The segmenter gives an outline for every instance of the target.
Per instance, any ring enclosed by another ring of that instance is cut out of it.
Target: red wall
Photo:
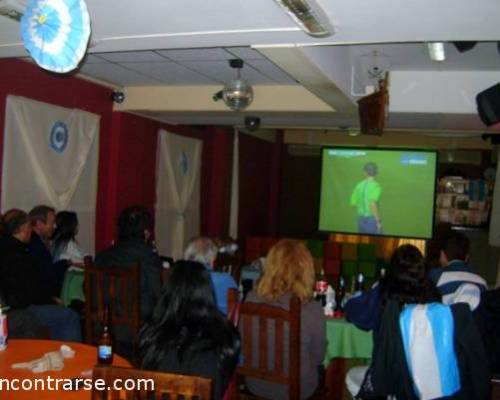
[[[232,146],[233,135],[231,130],[220,128],[198,128],[171,126],[130,114],[112,111],[111,89],[75,77],[59,75],[47,72],[28,62],[12,59],[0,59],[0,164],[3,153],[3,136],[5,117],[5,102],[8,94],[21,96],[68,108],[77,108],[100,115],[100,150],[99,163],[96,235],[96,251],[104,248],[114,239],[116,220],[121,209],[132,204],[141,204],[153,211],[155,200],[155,177],[157,132],[161,128],[171,132],[203,140],[201,191],[201,233],[213,236],[224,236],[227,231],[229,204],[229,176],[231,168]]]
[[[30,63],[14,59],[0,59],[0,150],[0,163],[3,156],[3,135],[5,119],[5,104],[7,95],[23,96],[32,99],[64,107],[82,109],[100,115],[100,150],[99,165],[106,164],[105,160],[111,152],[112,144],[109,133],[111,129],[112,102],[110,99],[111,89],[77,78],[50,73]],[[97,221],[101,220],[105,212],[103,206],[107,196],[101,197],[101,190],[99,190],[97,205]],[[105,169],[99,168],[98,184],[100,189],[105,186],[110,177]],[[102,236],[101,224],[97,224],[96,233],[97,244]]]
[[[246,135],[240,135],[239,148],[240,169],[239,174],[239,218],[238,229],[240,242],[244,243],[245,237],[250,235],[277,236],[280,183],[280,169],[282,149],[282,133],[278,133],[278,137],[275,143],[270,142]]]
[[[63,76],[47,72],[28,62],[12,59],[0,59],[0,166],[2,159],[6,96],[10,94],[29,98],[64,107],[82,109],[101,116],[96,235],[96,251],[106,247],[114,239],[117,215],[125,207],[135,204],[142,204],[153,212],[155,201],[155,179],[157,134],[159,129],[203,140],[201,188],[201,234],[211,236],[226,236],[228,232],[233,143],[233,133],[232,128],[171,126],[130,114],[112,111],[111,89],[72,76]],[[240,213],[239,230],[241,239],[250,234],[273,234],[277,231],[281,152],[281,140],[274,144],[240,134]]]
[[[115,237],[116,218],[122,209],[131,205],[140,204],[146,206],[153,214],[156,196],[155,185],[157,134],[160,129],[198,139],[203,141],[200,199],[201,210],[200,215],[200,230],[202,235],[213,236],[225,236],[228,228],[230,178],[233,134],[230,130],[223,128],[197,128],[172,126],[131,114],[113,112],[111,137],[114,153],[104,160],[108,175],[103,195],[106,196],[105,207],[109,216],[113,216],[114,220],[108,218],[104,235],[104,245],[108,245]]]

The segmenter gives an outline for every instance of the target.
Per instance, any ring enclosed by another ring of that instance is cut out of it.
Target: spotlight
[[[111,94],[111,98],[113,102],[120,104],[125,100],[125,95],[123,92],[119,91],[115,91]]]
[[[249,116],[245,117],[245,127],[250,131],[256,131],[259,129],[260,125],[260,118],[258,117],[252,116]]]
[[[455,41],[457,42],[453,42],[453,44],[460,53],[462,53],[470,50],[476,46],[477,42],[475,41]]]

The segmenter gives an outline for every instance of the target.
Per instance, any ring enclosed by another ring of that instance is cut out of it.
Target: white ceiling
[[[240,58],[244,60],[244,67],[241,71],[241,76],[253,85],[286,84],[299,84],[285,72],[268,60],[257,51],[247,47],[226,48],[184,49],[152,51],[105,53],[94,55],[89,55],[81,69],[82,73],[122,86],[173,85],[222,85],[229,80],[235,77],[236,71],[229,66],[229,59]]]
[[[307,36],[273,0],[171,0],[113,1],[87,0],[92,26],[92,39],[88,54],[81,67],[81,73],[120,87],[147,86],[221,85],[235,76],[227,61],[232,58],[241,58],[246,62],[241,74],[253,85],[301,85],[321,99],[332,108],[332,113],[286,113],[260,112],[264,125],[314,127],[357,125],[355,102],[370,83],[368,75],[375,65],[392,73],[391,98],[399,101],[391,104],[388,127],[397,129],[482,130],[483,126],[476,116],[474,98],[476,93],[500,81],[500,55],[496,44],[486,42],[500,40],[500,2],[496,0],[417,0],[365,0],[359,3],[348,0],[315,0],[324,10],[336,32],[330,37],[320,39]],[[229,111],[214,113],[173,113],[169,111],[130,110],[178,123],[213,123],[234,125],[242,116]],[[26,55],[21,43],[18,23],[0,16],[0,57],[22,57]],[[469,52],[459,53],[451,43],[446,44],[447,60],[441,63],[430,61],[424,41],[483,41]],[[446,73],[446,82],[438,91],[433,83],[434,71],[436,79]],[[404,108],[414,104],[418,114]],[[333,111],[343,109],[342,115]],[[446,105],[455,102],[452,109]]]

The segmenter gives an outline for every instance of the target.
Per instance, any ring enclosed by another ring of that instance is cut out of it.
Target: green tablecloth
[[[70,268],[66,271],[65,276],[62,287],[61,294],[61,298],[63,301],[64,305],[68,306],[74,299],[80,300],[84,302],[85,298],[83,286],[84,282],[84,273],[83,269]]]
[[[371,358],[373,345],[372,332],[362,331],[344,319],[327,318],[327,336],[328,344],[324,364],[327,366],[331,359],[338,357],[343,358]]]

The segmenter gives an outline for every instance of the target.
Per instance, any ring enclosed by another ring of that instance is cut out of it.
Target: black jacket
[[[52,302],[50,290],[42,282],[39,270],[27,244],[23,243],[12,236],[5,236],[0,239],[0,290],[7,304],[13,309],[21,309],[33,304],[51,304]]]
[[[47,287],[50,292],[51,296],[58,297],[60,296],[62,286],[66,270],[69,266],[68,260],[61,260],[54,263],[51,253],[43,241],[37,234],[33,232],[28,246],[33,257],[40,274],[40,278],[43,285]]]
[[[393,394],[397,399],[417,400],[413,387],[413,382],[406,363],[404,349],[399,327],[399,306],[393,302],[389,302],[385,306],[381,321],[380,329],[375,336],[374,346],[371,365],[363,383],[359,397],[364,399],[381,398]],[[467,400],[485,400],[489,398],[489,381],[488,362],[481,338],[475,324],[473,317],[467,304],[458,303],[451,306],[454,321],[455,347],[460,374],[461,390],[446,399]]]
[[[161,287],[161,277],[162,262],[160,257],[152,246],[144,241],[133,240],[122,241],[117,244],[112,246],[97,254],[95,264],[102,267],[113,266],[126,268],[133,264],[138,263],[140,270],[140,311],[142,320],[147,320],[152,314],[160,295]]]

